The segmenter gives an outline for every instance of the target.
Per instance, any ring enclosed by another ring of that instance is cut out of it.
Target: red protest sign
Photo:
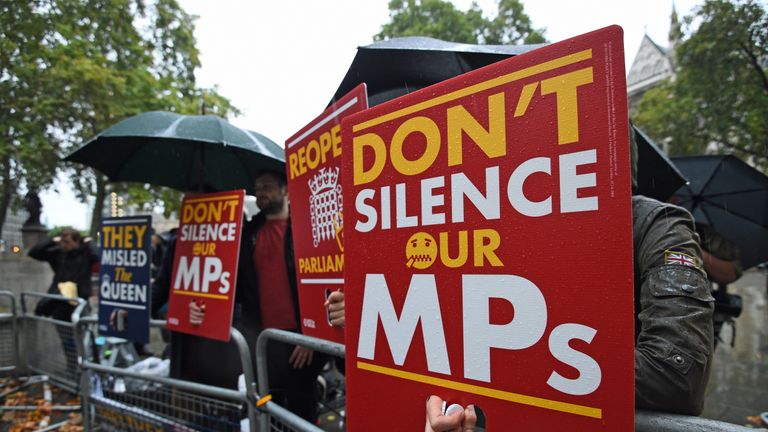
[[[301,318],[302,333],[344,344],[344,329],[332,327],[324,303],[331,292],[342,289],[344,260],[343,232],[344,226],[340,168],[342,143],[340,134],[342,118],[367,108],[367,97],[365,85],[361,84],[327,108],[323,113],[286,141],[287,174],[289,195],[291,199],[291,217]]]
[[[180,211],[180,222],[176,244],[166,327],[171,330],[224,341],[229,340],[235,294],[239,251],[242,231],[242,212],[244,197],[243,189],[217,193],[185,196]],[[204,317],[202,323],[190,322],[190,306],[192,302],[203,310]]]
[[[397,421],[405,431],[423,426],[426,398],[433,393],[452,403],[480,405],[486,415],[488,430],[535,430],[624,431],[633,429],[633,279],[628,131],[621,28],[614,26],[535,50],[414,93],[347,118],[342,122],[344,202],[348,205],[345,251],[348,419],[350,430],[386,430],[392,422],[392,410],[371,407],[397,406]]]

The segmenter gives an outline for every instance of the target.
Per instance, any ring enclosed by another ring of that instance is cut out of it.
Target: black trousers
[[[171,342],[170,357],[171,361],[170,370],[171,377],[224,388],[237,389],[238,376],[243,373],[239,352],[236,345],[233,341],[223,342],[182,333],[171,332]],[[260,330],[259,324],[248,319],[242,318],[233,321],[233,326],[241,332],[246,340],[251,357],[251,365],[254,376],[256,371],[254,350]]]
[[[317,393],[316,388],[317,378],[326,361],[326,356],[321,353],[315,352],[311,363],[299,369],[295,368],[288,362],[295,346],[276,341],[270,341],[267,350],[269,386],[272,397],[275,402],[308,421],[314,423],[317,418]]]
[[[238,376],[243,373],[237,346],[232,342],[222,342],[177,332],[171,332],[170,373],[171,377],[215,386],[236,389]],[[326,356],[316,352],[310,365],[297,370],[288,362],[295,346],[271,340],[268,346],[267,357],[269,385],[273,401],[311,422],[317,419],[317,396],[315,387],[318,375],[326,361]],[[233,320],[233,326],[243,334],[248,344],[251,355],[253,372],[256,377],[256,365],[255,350],[257,338],[261,331],[259,324],[246,318]]]

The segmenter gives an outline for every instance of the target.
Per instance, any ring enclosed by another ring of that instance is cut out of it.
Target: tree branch
[[[739,41],[738,43],[741,49],[750,59],[750,63],[753,68],[757,73],[762,82],[763,89],[765,90],[766,94],[768,94],[768,78],[765,73],[759,62],[757,57],[748,48],[743,42]]]
[[[760,152],[747,148],[733,144],[725,142],[717,142],[720,144],[730,149],[735,150],[752,155],[754,157],[768,161],[768,156],[764,152]]]

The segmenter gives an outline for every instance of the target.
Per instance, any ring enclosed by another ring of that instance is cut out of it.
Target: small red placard
[[[166,327],[171,330],[224,341],[229,341],[236,285],[239,250],[242,231],[244,189],[224,192],[185,196],[180,211],[180,224],[177,236]],[[205,310],[202,324],[190,324],[189,308],[192,301]]]

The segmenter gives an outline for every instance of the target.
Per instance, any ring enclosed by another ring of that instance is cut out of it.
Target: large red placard
[[[548,46],[452,79],[346,118],[342,123],[344,201],[348,206],[345,251],[348,419],[350,430],[388,430],[394,420],[401,430],[418,430],[424,423],[426,398],[433,393],[453,403],[479,405],[486,414],[488,431],[529,430],[632,431],[634,406],[633,329],[633,280],[628,131],[622,29],[613,26]]]
[[[244,189],[224,192],[185,196],[180,209],[180,224],[177,236],[167,318],[167,328],[171,330],[224,341],[229,341],[235,293],[240,243],[242,232]],[[189,310],[191,301],[205,310],[202,324],[191,324]]]
[[[319,116],[286,141],[286,167],[289,195],[291,199],[291,217],[301,317],[301,329],[304,334],[344,344],[344,329],[331,326],[324,303],[330,293],[343,288],[344,247],[343,242],[344,223],[341,178],[341,119],[367,108],[367,97],[365,84],[361,84],[332,104]]]

